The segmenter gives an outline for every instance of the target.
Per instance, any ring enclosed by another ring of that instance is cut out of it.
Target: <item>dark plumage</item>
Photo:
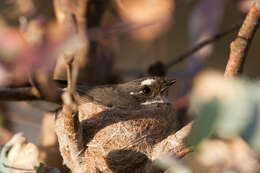
[[[164,92],[173,84],[177,81],[176,80],[172,80],[161,77],[151,76],[153,77],[147,77],[141,78],[121,84],[100,86],[89,88],[84,85],[78,85],[76,90],[79,95],[75,97],[78,104],[81,104],[90,101],[95,101],[99,103],[109,107],[130,108],[137,108],[143,105],[148,105],[154,103],[165,103],[166,101],[163,95],[167,92]]]

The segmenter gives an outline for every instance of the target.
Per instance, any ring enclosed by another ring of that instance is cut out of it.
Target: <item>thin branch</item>
[[[252,7],[247,16],[239,32],[238,36],[235,41],[231,44],[231,50],[229,62],[226,69],[225,76],[232,76],[236,74],[237,74],[238,70],[242,69],[245,58],[251,41],[259,24],[260,9],[260,2],[258,1],[259,4],[257,6],[256,4]],[[163,145],[159,147],[164,149],[166,145],[167,146],[167,142],[172,141],[177,142],[177,147],[173,147],[174,150],[178,150],[181,152],[177,152],[177,157],[182,157],[186,154],[191,151],[191,147],[190,149],[185,143],[185,139],[189,134],[192,127],[192,123],[190,123],[184,127],[177,132],[173,135],[169,136],[166,140],[161,142],[157,145]],[[231,30],[227,31],[224,35],[232,31],[237,29],[238,25]],[[178,61],[172,62],[173,66],[175,62],[177,63],[184,59],[185,56],[183,55],[182,59]],[[195,50],[194,48],[194,51],[198,50],[200,48],[201,44],[199,44]],[[186,53],[191,54],[195,52],[190,51]],[[167,151],[168,151],[170,147],[167,147],[166,152]],[[212,41],[215,39],[209,39]],[[239,51],[239,54],[237,54],[237,51]],[[237,46],[236,48],[237,44],[239,44],[238,47]],[[222,36],[219,36],[216,38],[220,37]],[[236,42],[238,43],[233,43]],[[179,149],[177,148],[180,147]]]
[[[52,99],[52,98],[40,96],[38,91],[33,87],[26,87],[22,88],[1,88],[0,91],[0,100],[9,101],[28,101],[39,100],[43,100],[57,103],[61,103],[60,96],[61,96],[61,92],[57,93],[58,97],[57,95],[56,100]]]
[[[229,60],[228,61],[225,72],[224,76],[228,77],[236,75],[244,70],[243,69],[244,63],[246,59],[251,42],[259,25],[260,15],[260,4],[259,0],[254,2],[256,3],[252,6],[245,19],[242,26],[239,31],[237,38],[231,43]]]
[[[242,71],[244,62],[251,42],[254,35],[259,24],[260,10],[260,2],[256,0],[256,2],[251,9],[248,14],[239,32],[238,36],[235,41],[231,45],[231,49],[230,58],[225,72],[225,76],[232,76],[238,73],[238,71]],[[186,154],[191,151],[190,148],[185,145],[185,139],[189,134],[193,123],[190,123],[184,127],[177,132],[173,135],[169,136],[165,141],[160,142],[157,147],[162,148],[167,147],[167,142],[172,141],[177,142],[178,146],[173,148],[175,151],[179,146],[180,151],[177,155],[177,157],[182,157]],[[166,65],[167,68],[180,62],[204,46],[216,40],[237,29],[241,25],[237,25],[230,29],[230,30],[217,35],[210,39],[205,41],[181,56],[175,60]],[[169,150],[170,146],[165,150]]]
[[[238,25],[235,25],[229,29],[220,33],[219,33],[204,41],[203,41],[186,52],[176,57],[176,58],[165,64],[166,69],[168,69],[173,66],[177,64],[190,57],[190,55],[191,55],[198,51],[202,48],[209,44],[214,42],[233,32],[237,30],[241,27],[241,24],[236,24]]]
[[[63,136],[66,141],[66,143],[68,143],[67,147],[68,151],[64,152],[66,151],[62,148],[64,147],[60,147],[60,151],[64,161],[64,163],[72,169],[72,172],[84,172],[85,166],[86,165],[82,164],[82,159],[81,154],[84,149],[83,141],[82,136],[83,136],[82,132],[82,128],[79,121],[78,110],[78,106],[74,101],[73,97],[75,92],[74,93],[74,88],[76,80],[76,76],[72,73],[77,73],[78,69],[79,68],[73,69],[72,68],[72,63],[74,59],[73,55],[67,58],[67,77],[68,85],[67,87],[68,91],[65,91],[62,95],[63,106],[62,109],[63,122],[63,126],[62,128],[64,132]],[[59,140],[59,145],[62,146],[61,141],[60,141],[62,137],[59,135],[57,135]],[[57,129],[56,132],[57,134]]]
[[[67,87],[69,92],[72,93],[74,91],[74,87],[72,86],[74,86],[72,80],[72,65],[74,58],[73,54],[72,56],[68,57],[67,62],[67,69],[66,67],[67,71],[66,69],[67,73]]]
[[[76,53],[74,58],[73,69],[74,71],[74,66],[80,66],[81,68],[85,66],[87,62],[86,58],[88,46],[88,41],[86,31],[86,18],[85,16],[87,11],[88,1],[89,0],[79,0],[81,1],[73,0],[54,0],[54,7],[56,16],[58,23],[63,26],[61,27],[66,27],[76,35],[80,38],[81,41],[79,50]],[[54,79],[64,79],[63,76],[66,70],[65,63],[63,63],[63,55],[59,58],[58,59],[57,64],[55,68],[54,75]],[[71,52],[74,53],[76,52]]]
[[[231,45],[231,50],[230,57],[225,74],[225,76],[232,76],[238,73],[239,70],[242,70],[249,46],[259,24],[260,10],[259,11],[260,6],[260,2],[258,0],[251,9],[248,14],[240,30],[238,36],[235,41]],[[155,154],[162,152],[172,152],[177,154],[176,157],[182,157],[192,150],[185,144],[185,139],[189,134],[192,127],[192,123],[185,126],[177,132],[159,143],[154,149]],[[166,65],[166,69],[167,68],[180,62],[204,46],[214,41],[235,30],[241,25],[237,25],[228,31],[216,35],[210,39],[203,42],[192,49],[175,60]],[[172,143],[169,141],[174,141],[175,147],[168,145]]]
[[[192,148],[187,145],[185,141],[185,139],[190,133],[192,126],[192,122],[191,122],[175,133],[176,134],[171,135],[167,138],[159,143],[158,143],[154,149],[154,153],[153,154],[159,153],[161,152],[174,153],[176,157],[181,158],[187,154],[192,151]],[[174,65],[175,65],[180,62],[181,62],[205,46],[225,36],[230,33],[234,32],[235,31],[241,27],[240,23],[239,25],[234,26],[228,30],[227,30],[212,37],[200,43],[194,47],[190,50],[179,56],[175,59],[167,64],[166,65],[167,69]],[[174,143],[174,146],[168,145],[172,143]],[[174,141],[174,142],[170,142],[170,141]]]
[[[27,87],[25,88],[4,88],[0,89],[0,100],[11,101],[15,101],[32,100],[41,100],[41,98],[38,92],[34,92],[36,91],[31,87]]]

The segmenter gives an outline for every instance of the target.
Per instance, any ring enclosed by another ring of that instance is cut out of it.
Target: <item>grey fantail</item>
[[[177,81],[173,79],[166,79],[165,77],[151,76],[147,77],[141,78],[124,83],[120,84],[98,86],[90,88],[86,87],[86,85],[77,85],[76,90],[78,94],[75,100],[78,104],[80,104],[91,101],[96,101],[96,102],[109,107],[128,108],[136,108],[147,105],[151,104],[162,103],[167,103],[167,89]]]

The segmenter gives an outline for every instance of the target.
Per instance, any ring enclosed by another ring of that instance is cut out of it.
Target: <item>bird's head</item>
[[[165,103],[168,97],[164,95],[166,94],[167,96],[167,90],[170,86],[174,84],[176,81],[175,79],[168,79],[164,77],[152,76],[148,77],[146,77],[137,79],[120,85],[120,89],[130,97],[133,98],[142,105],[146,105],[154,103]]]

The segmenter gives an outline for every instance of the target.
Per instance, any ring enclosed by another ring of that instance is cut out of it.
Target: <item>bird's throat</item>
[[[142,105],[147,105],[156,104],[169,103],[167,90],[166,92],[161,93],[160,95],[153,99],[147,100],[144,102],[140,104]]]

